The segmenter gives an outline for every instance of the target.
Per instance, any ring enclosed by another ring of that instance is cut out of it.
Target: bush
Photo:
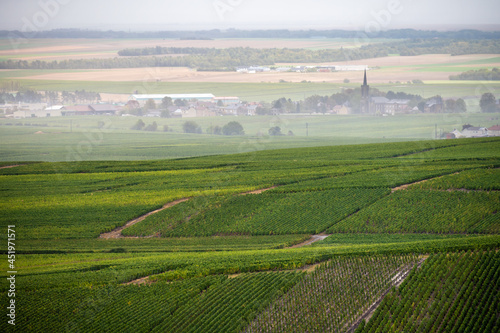
[[[223,134],[226,135],[243,135],[245,134],[244,130],[242,126],[239,122],[233,121],[223,126],[222,131]]]
[[[183,125],[183,131],[186,133],[193,133],[200,134],[202,133],[202,129],[201,128],[196,122],[192,121],[186,121]]]
[[[153,122],[153,123],[149,125],[144,128],[145,131],[156,131],[158,126],[157,127],[157,123],[155,122]]]
[[[145,123],[140,119],[136,122],[137,123],[130,128],[133,130],[141,130],[145,127]]]
[[[271,136],[280,136],[282,135],[281,130],[282,129],[278,126],[274,126],[276,127],[273,127],[268,130],[268,134]]]

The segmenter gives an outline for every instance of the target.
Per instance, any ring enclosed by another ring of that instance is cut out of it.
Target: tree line
[[[239,66],[262,65],[271,66],[277,63],[315,63],[365,59],[388,56],[390,54],[399,54],[403,56],[410,56],[426,54],[450,54],[454,55],[469,54],[500,54],[500,40],[474,40],[414,39],[412,40],[364,45],[359,48],[348,48],[315,50],[282,48],[260,49],[239,47],[222,49],[208,48],[175,48],[157,47],[138,49],[124,49],[117,53],[122,56],[108,59],[73,59],[58,61],[43,61],[9,60],[0,62],[0,69],[94,69],[117,68],[164,67],[185,67],[196,68],[200,70],[233,70]],[[181,55],[173,57],[172,54]]]
[[[86,103],[84,102],[96,103],[101,100],[100,94],[98,93],[82,90],[75,90],[75,92],[71,92],[63,91],[60,93],[56,91],[46,91],[43,93],[21,87],[16,93],[0,92],[0,104],[11,103],[37,103],[46,102],[52,104],[57,104],[61,103],[63,104]]]
[[[457,75],[453,75],[449,76],[450,80],[480,80],[484,81],[488,80],[492,81],[496,81],[500,80],[500,69],[498,68],[493,68],[492,70],[484,69],[474,70],[468,71]]]

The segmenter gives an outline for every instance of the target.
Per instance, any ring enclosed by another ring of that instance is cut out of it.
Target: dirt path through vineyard
[[[3,169],[12,168],[25,165],[26,164],[15,164],[17,165],[12,165],[4,166],[0,167],[0,169]]]
[[[440,176],[433,177],[419,181],[411,183],[405,184],[395,187],[391,189],[391,193],[392,193],[399,190],[404,190],[408,188],[409,186],[413,185],[418,184],[432,180],[441,178],[445,176],[451,175],[455,175],[461,173],[459,172],[454,172],[456,173],[442,175]]]
[[[288,248],[299,248],[304,246],[309,245],[313,243],[324,239],[331,235],[328,234],[322,233],[321,234],[313,235],[307,240],[301,243],[294,245]]]
[[[128,222],[123,226],[117,228],[111,231],[106,233],[102,233],[99,238],[107,239],[114,238],[114,239],[119,238],[151,238],[157,235],[146,236],[144,237],[124,236],[121,234],[122,230],[123,230],[133,225],[142,221],[149,216],[188,200],[191,198],[183,198],[178,200],[173,201],[166,204],[162,207],[156,210],[150,212]],[[255,194],[259,194],[266,191],[276,188],[278,186],[272,186],[272,187],[261,189],[240,193],[238,194],[240,195]]]
[[[117,228],[110,232],[105,233],[101,234],[99,238],[109,239],[112,238],[122,238],[126,237],[121,234],[121,231],[137,223],[142,221],[147,217],[151,215],[159,212],[166,209],[174,206],[178,204],[186,201],[190,199],[188,198],[184,198],[170,202],[166,204],[162,207],[156,210],[150,212],[139,217],[128,222],[123,226]]]
[[[392,277],[393,285],[389,288],[368,308],[363,314],[346,332],[350,333],[354,332],[362,321],[363,319],[367,322],[373,315],[376,310],[387,294],[391,291],[392,287],[399,287],[404,281],[407,277],[415,265],[409,265],[403,268]],[[420,268],[423,263],[427,258],[426,256],[420,259],[416,264],[417,268]]]

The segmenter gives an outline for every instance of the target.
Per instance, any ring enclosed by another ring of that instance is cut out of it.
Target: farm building
[[[482,127],[468,127],[462,130],[462,135],[467,138],[482,137],[488,136],[488,131],[486,128]]]
[[[93,115],[115,115],[120,108],[118,106],[110,104],[91,104],[89,105],[80,105],[64,106],[61,110],[63,116],[72,116]]]
[[[226,106],[232,104],[236,104],[240,103],[240,99],[237,97],[214,97],[213,100],[216,104],[217,103],[220,101],[222,102],[224,106]]]
[[[111,104],[92,104],[88,106],[94,111],[94,114],[99,115],[115,115],[116,113],[120,108],[121,107]]]
[[[184,100],[188,101],[192,100],[203,101],[212,101],[216,97],[212,94],[133,94],[129,99],[134,100],[140,103],[140,105],[144,105],[150,98],[156,103],[161,103],[163,98],[170,97],[172,101],[179,100]]]

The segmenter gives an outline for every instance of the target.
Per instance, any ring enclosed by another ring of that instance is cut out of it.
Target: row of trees
[[[100,101],[101,97],[99,93],[91,92],[83,90],[79,91],[71,92],[64,91],[60,93],[56,91],[45,91],[44,93],[20,87],[19,91],[16,93],[0,92],[0,104],[11,103],[38,103],[45,102],[51,104],[56,104],[63,103],[61,104],[88,103],[96,103]]]
[[[472,70],[456,75],[449,76],[450,80],[468,80],[499,81],[500,79],[500,69],[498,68],[494,68],[491,70],[486,69]]]
[[[283,113],[289,113],[312,112],[324,113],[338,105],[346,105],[350,107],[355,114],[361,112],[361,88],[346,89],[341,92],[333,94],[329,96],[313,95],[306,98],[300,101],[293,101],[284,97],[276,100],[269,104],[265,103],[261,103],[262,106],[256,109],[257,115],[266,115],[274,112]],[[409,94],[402,92],[396,92],[390,91],[386,93],[372,87],[370,92],[372,97],[385,97],[389,99],[405,99],[410,100],[409,105],[412,107],[416,106],[423,102],[422,111],[424,111],[425,101],[420,95]]]
[[[318,50],[278,48],[270,49],[259,49],[243,47],[221,49],[209,48],[170,48],[160,47],[137,49],[126,49],[119,51],[119,55],[126,56],[107,59],[74,59],[48,62],[37,60],[29,62],[25,60],[8,60],[0,63],[0,68],[5,69],[82,69],[115,68],[158,67],[184,67],[197,68],[201,70],[234,70],[235,67],[253,65],[272,65],[278,63],[316,63],[374,58],[387,56],[389,54],[399,54],[405,56],[427,54],[450,54],[454,55],[465,54],[500,54],[500,40],[454,40],[440,39],[436,40],[418,39],[409,41],[371,44],[358,48],[342,49],[328,49]],[[182,56],[160,56],[165,54],[174,54]],[[160,55],[158,57],[150,55]]]
[[[234,135],[244,135],[245,133],[243,127],[240,123],[235,121],[232,121],[221,127],[217,125],[215,126],[210,126],[206,131],[207,134],[220,135],[225,135],[229,136]],[[184,133],[197,134],[202,134],[203,131],[200,125],[194,121],[187,121],[183,123],[182,128]],[[158,129],[158,125],[155,121],[148,125],[140,118],[131,128],[132,130],[157,131]],[[168,132],[173,131],[167,125],[163,125],[163,132]]]
[[[206,132],[207,134],[231,136],[236,135],[244,135],[245,133],[243,126],[238,122],[232,121],[221,127],[217,125],[213,127],[213,125],[208,128]],[[188,133],[201,134],[202,130],[200,126],[194,121],[186,121],[183,125],[183,129],[184,133]]]

